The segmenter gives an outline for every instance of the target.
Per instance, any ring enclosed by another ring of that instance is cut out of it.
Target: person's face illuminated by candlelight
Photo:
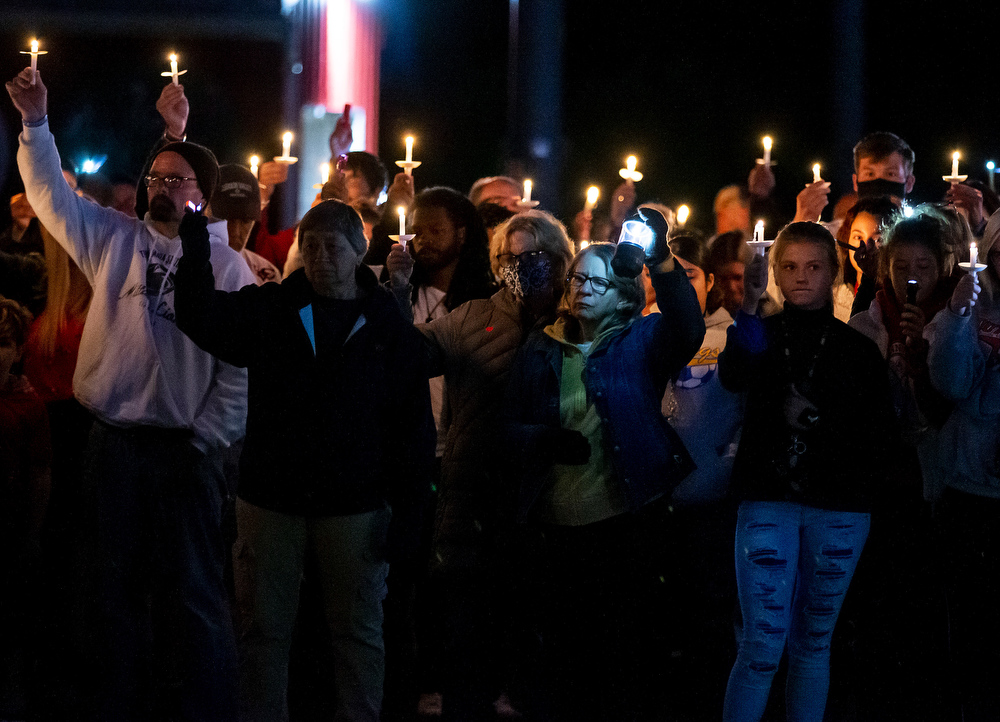
[[[801,241],[792,239],[783,249],[775,267],[775,280],[785,298],[797,307],[808,310],[818,310],[832,302],[832,286],[837,273],[835,250],[832,246],[829,250],[817,242]]]
[[[710,273],[706,274],[700,267],[677,256],[675,256],[676,261],[684,268],[689,282],[695,291],[703,314],[706,310],[708,294],[714,284],[714,275]]]
[[[445,208],[437,206],[427,206],[414,209],[412,231],[415,235],[413,242],[414,257],[426,270],[433,271],[457,262],[465,239],[466,228],[457,228]]]
[[[195,170],[180,154],[169,151],[157,155],[150,168],[149,175],[156,180],[147,187],[150,220],[168,223],[179,222],[183,215],[185,204],[190,201],[196,205],[203,204],[205,200],[202,192],[195,178]],[[169,177],[185,178],[177,188],[168,188],[162,180]]]
[[[865,212],[860,212],[851,225],[848,243],[851,247],[847,254],[851,264],[859,274],[863,273],[855,258],[855,250],[871,239],[879,240],[881,236],[878,219],[872,214]]]

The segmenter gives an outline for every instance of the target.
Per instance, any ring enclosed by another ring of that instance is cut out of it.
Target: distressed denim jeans
[[[771,685],[787,642],[788,662],[786,701],[788,720],[822,722],[829,684],[831,640],[835,624],[870,528],[870,514],[824,510],[790,502],[745,502],[740,505],[737,524],[735,554],[738,590],[743,618],[743,634],[725,696],[724,721],[759,720],[765,711]]]

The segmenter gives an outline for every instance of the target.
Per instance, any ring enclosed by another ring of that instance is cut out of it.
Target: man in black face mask
[[[913,171],[915,154],[908,144],[898,136],[890,132],[876,132],[868,135],[856,145],[853,152],[855,173],[853,175],[854,188],[860,198],[876,196],[890,196],[898,206],[913,187],[915,182]]]

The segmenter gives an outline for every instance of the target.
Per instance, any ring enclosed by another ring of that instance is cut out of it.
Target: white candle
[[[754,242],[760,242],[764,241],[764,220],[758,220],[755,225],[754,230],[753,238]],[[759,250],[762,254],[763,249],[761,247]]]
[[[258,178],[259,158],[256,154],[250,157],[250,169],[255,178]]]
[[[960,153],[956,150],[952,155],[952,169],[951,173],[952,177],[957,177],[959,174],[959,163]]]
[[[21,54],[26,54],[30,55],[30,59],[31,79],[30,84],[35,85],[37,78],[37,58],[39,55],[46,54],[48,51],[40,51],[38,39],[32,39],[30,42],[30,51],[20,51]]]
[[[531,202],[532,189],[533,185],[531,180],[525,179],[523,187],[523,196],[522,200],[525,202]]]
[[[762,141],[764,149],[763,158],[763,164],[765,167],[769,167],[771,163],[771,158],[772,140],[769,136],[765,136]]]
[[[677,221],[680,226],[684,226],[690,215],[690,208],[686,204],[682,204],[682,205],[678,207],[676,215]]]
[[[408,163],[412,162],[412,155],[414,139],[412,136],[407,136],[405,139],[406,153],[405,162]]]
[[[988,161],[986,165],[988,172],[988,181],[989,187],[991,191],[995,191],[995,170],[996,164],[992,161]]]
[[[823,182],[821,177],[820,172],[821,167],[819,163],[815,163],[812,168],[813,172],[813,182],[816,183]]]
[[[975,268],[978,262],[978,249],[977,245],[974,241],[970,243],[970,273],[975,274]]]
[[[293,136],[292,132],[285,132],[283,136],[283,145],[282,158],[286,158],[290,157],[290,148]]]
[[[37,65],[38,49],[39,45],[38,41],[33,39],[31,42],[31,50],[30,54],[31,58],[30,62],[32,74],[32,84],[35,84],[37,69]]]
[[[178,60],[176,54],[171,54],[169,57],[171,69],[172,84],[178,85]]]
[[[399,226],[399,235],[401,236],[405,235],[405,224],[406,208],[403,206],[399,206],[397,209],[398,214]]]
[[[586,196],[585,212],[590,212],[595,208],[599,195],[599,188],[595,186],[590,186],[587,191]]]
[[[330,175],[331,171],[331,167],[330,163],[324,163],[320,165],[322,183],[325,185],[329,180]]]

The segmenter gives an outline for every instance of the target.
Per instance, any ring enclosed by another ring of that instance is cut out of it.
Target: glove
[[[869,239],[854,251],[854,259],[864,275],[877,279],[878,276],[880,245],[875,239]]]
[[[591,455],[591,449],[588,440],[579,431],[559,428],[561,429],[554,429],[551,441],[551,446],[553,453],[553,461],[558,464],[575,465],[587,464]]]
[[[670,229],[666,220],[660,212],[651,208],[639,208],[637,212],[638,219],[645,223],[654,233],[654,239],[644,260],[645,265],[650,268],[654,268],[668,259],[671,255],[667,242]]]
[[[200,265],[210,262],[210,238],[207,230],[208,218],[187,208],[179,226],[179,234],[182,243],[183,257],[188,265]]]

